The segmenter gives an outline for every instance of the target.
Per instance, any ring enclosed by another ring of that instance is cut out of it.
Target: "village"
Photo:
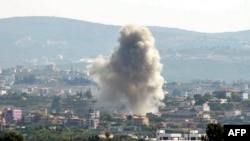
[[[232,124],[249,124],[250,120],[249,81],[237,80],[232,84],[228,84],[222,80],[195,80],[189,83],[173,82],[169,82],[164,84],[165,99],[163,101],[165,106],[160,107],[157,113],[146,113],[146,115],[130,114],[125,114],[121,112],[122,110],[117,107],[100,107],[96,106],[98,102],[96,98],[98,87],[91,79],[86,72],[72,69],[68,70],[58,69],[53,63],[41,69],[19,66],[2,70],[0,72],[0,128],[1,132],[14,130],[24,134],[29,138],[30,134],[24,133],[32,126],[37,126],[51,130],[61,130],[75,128],[95,133],[104,138],[112,138],[117,135],[123,136],[126,139],[165,140],[201,140],[202,136],[205,136],[207,124],[211,123]]]

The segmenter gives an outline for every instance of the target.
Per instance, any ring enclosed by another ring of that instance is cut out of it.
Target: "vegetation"
[[[11,93],[13,94],[11,94],[0,96],[0,106],[5,107],[7,105],[11,105],[15,107],[20,107],[22,109],[26,109],[26,111],[35,110],[43,108],[48,107],[51,105],[52,99],[49,97],[30,96],[28,96],[25,94]]]
[[[204,94],[203,96],[199,94],[195,94],[194,97],[195,101],[195,105],[202,105],[203,104],[210,99],[211,99],[211,95],[207,93],[208,94]]]
[[[224,127],[219,123],[211,123],[209,124],[208,124],[206,128],[207,140],[210,141],[223,141],[224,129]]]
[[[24,140],[23,136],[17,133],[18,132],[11,131],[10,132],[6,132],[2,134],[0,134],[0,141],[24,141]]]

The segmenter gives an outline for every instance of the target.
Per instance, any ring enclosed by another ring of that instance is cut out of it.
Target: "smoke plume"
[[[140,114],[144,115],[148,112],[158,112],[158,106],[163,106],[164,104],[160,101],[164,99],[164,94],[162,88],[165,79],[161,76],[162,66],[160,62],[160,56],[157,50],[154,45],[154,39],[150,31],[145,27],[138,26],[134,25],[128,25],[123,27],[122,27],[120,31],[119,44],[118,48],[114,50],[109,58],[99,57],[90,65],[88,69],[90,74],[98,84],[101,89],[100,100],[111,104],[114,106],[121,106],[122,103],[126,103],[126,109],[128,113],[133,114]]]

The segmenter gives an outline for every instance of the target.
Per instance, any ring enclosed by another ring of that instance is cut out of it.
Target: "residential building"
[[[201,140],[201,137],[204,135],[199,133],[198,134],[198,130],[190,130],[188,134],[184,134],[184,140]]]
[[[175,140],[179,140],[183,139],[182,134],[180,133],[165,133],[165,130],[157,130],[156,137],[157,135],[157,141],[162,141]]]
[[[100,111],[92,109],[89,110],[88,119],[88,128],[91,129],[96,129],[98,126],[100,122]]]
[[[202,105],[193,106],[195,107],[193,108],[197,111],[203,111],[206,112],[204,111],[209,112],[210,110],[210,105],[209,107],[208,102],[207,102]]]
[[[165,130],[157,130],[156,133],[156,140],[159,141],[174,141],[172,140],[179,141],[190,141],[188,140],[196,141],[200,141],[202,137],[202,136],[206,135],[204,134],[198,133],[198,130],[190,130],[189,133],[184,134],[180,133],[166,133]]]
[[[22,110],[18,109],[14,109],[12,112],[13,116],[13,120],[16,121],[18,121],[22,119]]]
[[[10,108],[5,108],[4,111],[4,119],[6,123],[8,123],[12,121],[13,119],[13,110]]]
[[[241,92],[240,95],[242,101],[247,100],[249,99],[249,95],[248,92]]]
[[[7,123],[11,122],[12,121],[17,121],[22,119],[22,110],[18,109],[6,108],[4,110],[4,119],[6,122]]]
[[[155,119],[156,118],[160,118],[161,117],[161,113],[146,113],[146,117],[150,119],[151,120]]]
[[[149,125],[149,121],[148,117],[144,116],[137,115],[133,115],[132,118],[132,124],[136,126],[145,125]]]
[[[0,90],[0,95],[6,95],[7,93],[7,91],[5,90]]]

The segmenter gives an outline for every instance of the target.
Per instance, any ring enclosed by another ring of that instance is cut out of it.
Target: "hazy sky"
[[[4,18],[20,16],[52,16],[69,18],[101,23],[120,25],[131,24],[129,23],[144,25],[153,25],[179,28],[204,32],[213,32],[236,31],[250,29],[250,0],[0,0],[0,18]]]

